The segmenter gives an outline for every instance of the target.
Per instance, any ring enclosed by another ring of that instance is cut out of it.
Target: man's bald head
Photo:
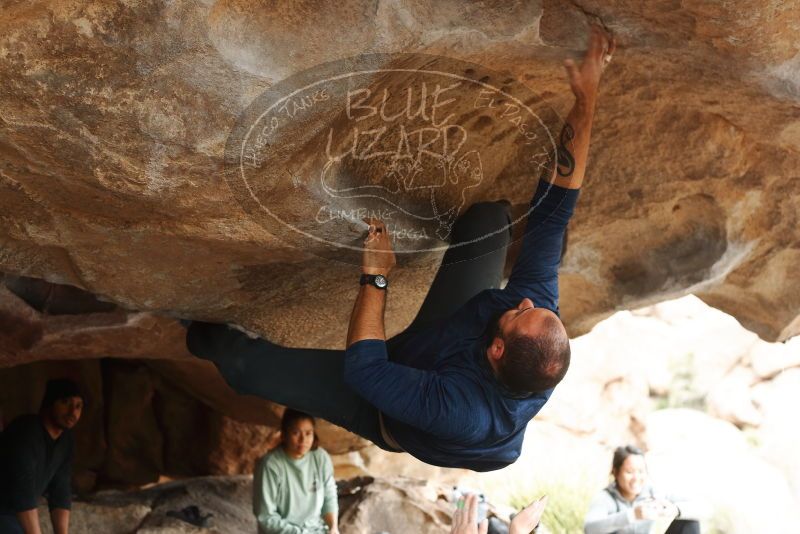
[[[536,308],[529,299],[524,299],[518,307],[508,311],[499,317],[494,327],[487,354],[497,377],[508,389],[515,393],[538,393],[555,387],[565,376],[569,366],[571,353],[568,335],[561,321],[555,313],[543,308]]]

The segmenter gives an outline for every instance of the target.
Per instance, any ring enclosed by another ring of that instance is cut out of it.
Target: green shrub
[[[584,519],[591,500],[599,488],[584,479],[577,478],[569,482],[561,481],[542,481],[527,488],[521,488],[513,493],[510,498],[510,504],[518,510],[523,508],[542,495],[548,495],[548,502],[542,520],[545,527],[553,534],[582,534]]]

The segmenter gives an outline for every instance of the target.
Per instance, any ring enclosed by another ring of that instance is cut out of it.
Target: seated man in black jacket
[[[39,415],[23,415],[14,420],[0,436],[0,534],[37,534],[41,532],[37,511],[38,500],[43,495],[47,497],[54,534],[67,534],[71,501],[71,469],[74,447],[74,442],[71,430],[80,418],[84,402],[80,388],[70,380],[60,379],[48,381]]]

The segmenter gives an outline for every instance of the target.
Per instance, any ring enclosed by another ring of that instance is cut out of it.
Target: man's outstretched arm
[[[449,378],[430,371],[417,369],[389,361],[385,339],[384,318],[386,291],[370,285],[363,285],[360,289],[354,306],[347,338],[344,371],[344,380],[353,390],[387,416],[435,435],[447,437],[454,437],[469,431],[469,420],[465,417],[458,418],[458,413],[467,414],[470,396]],[[395,263],[389,236],[382,222],[372,219],[370,232],[366,241],[362,272],[368,274],[388,276]],[[452,409],[457,406],[466,407],[457,413]]]
[[[557,165],[550,180],[553,184],[569,189],[578,189],[582,186],[588,158],[591,131],[601,75],[616,46],[615,40],[606,35],[600,27],[593,26],[591,32],[587,51],[579,67],[571,60],[564,61],[571,89],[575,97],[575,102],[565,121],[559,140]]]
[[[384,313],[387,291],[367,284],[361,286],[351,315],[347,338],[347,348],[359,341],[369,339],[385,341]],[[369,232],[365,241],[362,265],[362,273],[370,275],[382,275],[388,279],[389,274],[396,262],[386,227],[382,221],[371,219]]]
[[[600,28],[594,27],[590,37],[588,49],[579,68],[569,59],[565,65],[575,102],[565,121],[559,140],[557,164],[551,175],[542,177],[531,202],[522,248],[512,271],[507,288],[523,297],[531,298],[536,305],[558,310],[558,274],[565,231],[573,213],[584,178],[588,155],[590,136],[598,93],[599,82],[605,60],[614,50],[614,41],[606,36]]]

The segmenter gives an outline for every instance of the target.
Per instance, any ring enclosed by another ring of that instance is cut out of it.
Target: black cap
[[[57,401],[65,398],[78,397],[85,400],[84,394],[78,384],[71,380],[67,379],[54,379],[47,382],[44,396],[41,405],[41,409],[45,409],[49,408]]]

